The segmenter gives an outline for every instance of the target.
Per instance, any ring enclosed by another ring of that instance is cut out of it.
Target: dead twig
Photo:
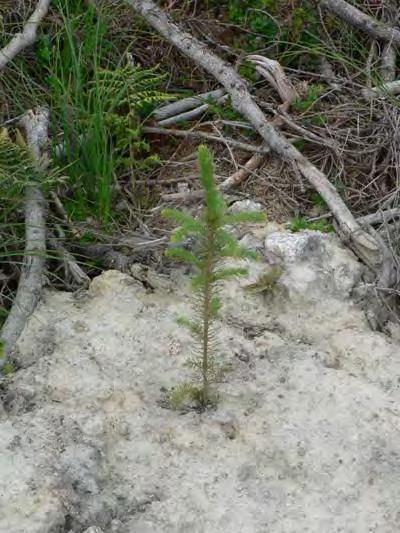
[[[256,67],[256,71],[265,78],[278,93],[283,103],[282,104],[281,108],[287,111],[289,108],[292,101],[298,97],[297,91],[287,77],[282,67],[279,62],[260,55],[247,55],[247,60],[253,63]]]
[[[27,21],[22,32],[15,35],[11,41],[0,51],[0,71],[3,70],[6,65],[15,58],[18,53],[24,49],[32,45],[36,40],[37,30],[40,23],[47,14],[51,0],[39,0],[39,1],[34,11]]]
[[[70,278],[74,281],[76,285],[81,286],[88,286],[90,282],[90,278],[83,270],[79,265],[73,255],[63,246],[62,241],[58,238],[51,232],[48,232],[48,243],[58,254],[63,263],[66,279]]]
[[[146,126],[141,129],[145,133],[149,133],[174,136],[186,138],[190,137],[203,139],[208,141],[217,142],[230,145],[246,152],[263,153],[268,153],[270,150],[266,147],[259,147],[228,138],[215,136],[201,131],[183,130],[169,129],[157,127],[148,127]]]
[[[154,111],[152,116],[158,121],[170,118],[197,107],[200,105],[207,104],[207,100],[211,99],[217,101],[226,94],[224,89],[218,89],[211,91],[197,95],[197,96],[185,98],[159,107]]]
[[[243,167],[239,168],[236,172],[229,177],[223,181],[219,187],[223,191],[227,191],[234,187],[238,186],[240,184],[249,177],[249,175],[259,168],[265,163],[266,159],[266,154],[254,154],[246,163]]]
[[[266,160],[267,154],[260,154],[256,153],[248,161],[235,172],[218,185],[219,190],[226,192],[242,183],[246,179],[256,170],[262,166]],[[185,203],[197,200],[202,198],[204,193],[200,190],[194,190],[175,193],[170,193],[161,195],[161,199],[164,201],[173,202],[181,202]]]
[[[383,224],[384,223],[389,222],[395,219],[400,218],[400,208],[395,208],[384,211],[378,211],[374,213],[361,217],[357,219],[360,224],[364,226],[367,225]]]

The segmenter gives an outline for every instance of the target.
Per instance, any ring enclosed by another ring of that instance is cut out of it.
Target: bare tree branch
[[[383,81],[386,82],[393,82],[396,77],[397,50],[390,42],[386,43],[382,52],[380,69]],[[383,12],[382,17],[384,22],[391,24],[395,24],[398,12],[397,0],[387,0],[387,2],[383,2]]]
[[[31,45],[35,42],[38,26],[47,13],[50,5],[51,0],[39,0],[36,8],[26,23],[22,33],[18,33],[0,52],[0,71],[4,69],[8,62],[12,61],[19,52]]]
[[[254,154],[245,164],[230,176],[221,183],[219,187],[221,191],[227,191],[243,182],[251,174],[258,169],[265,163],[266,159],[266,154]],[[266,148],[263,144],[262,148]]]
[[[286,110],[289,108],[291,103],[298,95],[296,90],[288,78],[279,62],[260,55],[249,55],[246,59],[256,65],[256,71],[265,78],[278,93],[283,103],[282,108]]]
[[[25,195],[25,247],[23,264],[17,292],[10,312],[3,326],[0,337],[4,344],[4,358],[0,360],[0,368],[4,367],[8,358],[15,348],[16,343],[29,317],[35,309],[41,295],[43,282],[43,272],[45,263],[46,243],[45,201],[39,184],[26,186]],[[47,145],[47,136],[49,116],[48,108],[40,108],[35,111],[28,111],[21,120],[21,125],[25,128],[28,147],[37,164],[45,165],[46,159],[43,158]]]
[[[363,89],[362,93],[365,99],[370,99],[378,97],[384,97],[390,95],[396,95],[400,94],[400,80],[394,80],[394,81],[382,84],[381,86],[374,87]]]
[[[125,0],[131,5],[135,11],[143,16],[149,25],[156,29],[160,34],[179,49],[182,53],[190,58],[212,75],[223,85],[231,97],[233,107],[250,121],[269,147],[284,160],[298,169],[320,194],[327,204],[338,222],[343,236],[359,257],[376,270],[380,267],[382,256],[382,251],[377,241],[361,228],[350,211],[326,176],[319,170],[281,135],[277,131],[267,120],[259,106],[255,103],[249,91],[246,83],[230,65],[218,57],[205,45],[170,21],[168,17],[150,0]]]
[[[349,24],[358,28],[366,33],[374,39],[381,40],[391,43],[397,46],[400,46],[400,30],[388,24],[378,21],[364,13],[344,0],[321,0],[320,6],[330,11]]]
[[[199,131],[185,130],[170,129],[158,127],[145,126],[141,129],[145,133],[167,135],[185,138],[192,137],[207,140],[213,142],[217,142],[230,145],[244,151],[258,153],[268,153],[271,151],[266,147],[260,147],[221,136],[218,136]]]

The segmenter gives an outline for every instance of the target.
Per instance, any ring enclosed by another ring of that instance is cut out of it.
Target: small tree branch
[[[364,226],[365,225],[383,224],[394,220],[400,217],[400,208],[394,208],[384,211],[378,211],[374,213],[361,217],[357,219],[360,224]]]
[[[152,116],[158,121],[164,120],[175,116],[198,107],[204,104],[207,104],[207,100],[211,99],[217,101],[226,94],[223,89],[217,89],[192,97],[188,97],[159,107],[154,111]]]
[[[283,103],[282,105],[285,110],[289,109],[291,103],[298,95],[296,90],[288,78],[279,62],[260,55],[247,55],[247,60],[255,64],[257,72],[265,78],[278,93]]]
[[[267,157],[267,153],[255,153],[246,163],[230,176],[217,186],[220,191],[227,192],[231,189],[239,185],[251,174],[259,168],[265,163]],[[163,201],[174,202],[190,202],[203,198],[204,192],[200,189],[182,192],[161,194],[161,198]]]
[[[169,129],[157,127],[146,126],[141,129],[145,133],[167,135],[185,138],[192,137],[230,145],[244,151],[258,153],[268,153],[271,151],[266,147],[260,147],[234,140],[229,138],[221,137],[203,132],[199,131]]]
[[[34,43],[36,39],[37,30],[40,23],[47,14],[51,0],[39,0],[36,8],[26,23],[22,33],[16,34],[10,42],[0,52],[0,72],[7,64],[14,59],[17,54],[21,51]]]
[[[362,94],[364,98],[369,99],[380,97],[384,97],[390,95],[396,95],[400,94],[400,80],[393,80],[395,81],[384,83],[379,86],[370,88],[366,88],[362,90]]]
[[[66,278],[71,278],[76,285],[81,286],[88,286],[90,282],[90,278],[89,277],[80,266],[75,258],[63,245],[62,241],[58,238],[51,232],[48,232],[48,240],[49,246],[55,250],[58,254],[63,263],[64,268],[65,272]]]
[[[237,186],[243,182],[249,175],[261,167],[265,163],[266,159],[266,154],[254,154],[245,164],[220,184],[219,189],[225,192],[232,188]]]
[[[39,184],[27,186],[25,192],[25,247],[23,263],[20,279],[16,296],[9,314],[3,326],[0,337],[4,344],[4,358],[0,360],[0,368],[4,367],[15,346],[28,318],[34,311],[41,296],[43,281],[43,272],[45,263],[46,245],[45,201]],[[28,147],[37,164],[45,166],[46,160],[43,156],[46,150],[49,115],[48,108],[38,108],[36,112],[30,111],[26,113],[21,120],[21,125],[25,128]]]
[[[382,52],[380,69],[383,81],[386,82],[393,82],[396,77],[397,50],[390,42],[386,43]],[[398,0],[386,0],[388,1],[383,3],[383,12],[382,17],[384,22],[391,24],[395,24],[397,16],[398,7],[396,5]]]
[[[386,23],[380,22],[364,13],[344,0],[321,0],[320,4],[322,8],[324,8],[333,13],[349,24],[363,31],[374,39],[381,40],[400,46],[400,30]]]

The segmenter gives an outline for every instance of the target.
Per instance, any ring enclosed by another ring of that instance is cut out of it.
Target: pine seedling
[[[239,223],[255,223],[265,220],[265,216],[257,212],[243,212],[233,215],[227,214],[227,206],[215,183],[214,176],[214,166],[211,152],[204,146],[200,146],[198,152],[200,179],[203,191],[203,212],[201,218],[197,219],[179,210],[165,209],[162,215],[179,225],[171,237],[172,246],[167,250],[166,255],[195,267],[192,277],[194,320],[184,317],[180,318],[178,322],[189,329],[196,342],[195,357],[188,361],[195,371],[200,386],[180,386],[176,389],[179,393],[181,403],[189,399],[196,402],[200,407],[205,408],[211,403],[210,385],[217,380],[220,368],[215,356],[217,347],[215,325],[221,305],[219,291],[222,281],[247,274],[247,269],[240,267],[227,267],[224,263],[229,258],[250,258],[257,259],[257,254],[241,247],[236,238],[224,228]],[[188,238],[195,242],[194,252],[185,249],[178,244]],[[175,398],[171,403],[176,405]]]

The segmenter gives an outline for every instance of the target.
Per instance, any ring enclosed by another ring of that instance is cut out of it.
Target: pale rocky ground
[[[136,266],[133,278],[112,270],[95,279],[88,291],[75,294],[49,291],[28,325],[19,346],[22,369],[2,385],[0,415],[0,533],[312,533],[392,533],[400,531],[400,348],[399,342],[371,329],[358,302],[366,290],[361,281],[362,267],[334,236],[311,233],[292,234],[259,227],[243,239],[264,253],[264,262],[251,267],[253,277],[266,266],[266,261],[282,261],[286,270],[273,293],[252,295],[241,288],[248,280],[230,282],[223,291],[225,303],[221,318],[221,353],[234,367],[218,386],[220,401],[216,411],[180,413],[161,407],[162,389],[181,382],[188,373],[183,364],[192,344],[189,334],[174,323],[176,315],[191,312],[186,275],[179,268],[163,276]]]

